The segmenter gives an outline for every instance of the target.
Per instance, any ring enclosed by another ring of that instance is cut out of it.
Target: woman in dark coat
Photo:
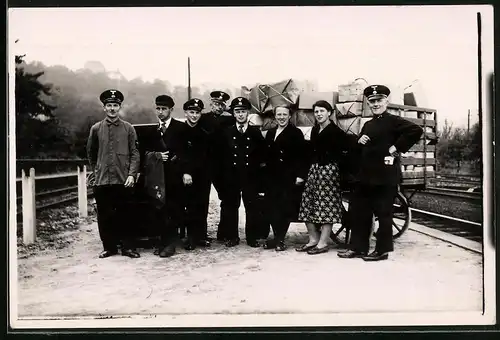
[[[312,254],[320,254],[328,251],[328,242],[332,229],[333,224],[341,224],[342,207],[339,164],[343,156],[343,152],[349,148],[350,140],[345,132],[329,119],[333,109],[328,102],[321,100],[313,104],[314,115],[316,123],[311,132],[310,148],[308,153],[310,166],[301,201],[298,219],[305,222],[309,236],[309,242],[295,250]]]
[[[268,183],[267,192],[267,218],[273,229],[274,239],[267,240],[264,245],[265,249],[274,249],[277,251],[282,251],[286,249],[284,241],[290,222],[297,219],[298,209],[300,201],[300,195],[308,168],[304,161],[305,149],[305,143],[304,136],[300,129],[290,123],[291,114],[289,106],[283,105],[274,108],[275,121],[279,124],[267,132],[265,139],[267,147],[267,179]]]

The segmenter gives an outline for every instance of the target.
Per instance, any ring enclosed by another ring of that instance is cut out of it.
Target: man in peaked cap
[[[111,89],[105,91],[100,95],[100,99],[103,104],[106,118],[91,127],[87,145],[88,158],[95,174],[94,192],[97,206],[98,224],[100,236],[104,250],[98,257],[105,258],[117,254],[118,243],[122,245],[122,255],[132,258],[140,257],[133,245],[133,227],[130,222],[130,211],[129,206],[132,195],[132,191],[139,168],[140,156],[137,147],[137,137],[134,127],[129,123],[119,118],[118,113],[125,96],[118,90]]]
[[[185,138],[187,147],[186,150],[186,175],[184,175],[185,221],[188,236],[185,245],[185,250],[192,250],[199,246],[206,247],[211,245],[207,237],[207,232],[206,228],[211,184],[210,181],[210,173],[206,167],[210,160],[210,139],[209,132],[203,127],[199,123],[204,107],[204,102],[197,98],[194,98],[187,101],[183,106],[186,118],[185,124],[187,125]]]
[[[370,85],[364,91],[364,95],[373,114],[373,118],[365,124],[361,130],[358,144],[360,157],[359,162],[359,168],[356,178],[357,182],[354,188],[350,202],[351,222],[352,229],[350,249],[337,255],[342,258],[350,258],[361,257],[366,261],[376,261],[388,259],[388,254],[393,251],[392,215],[394,199],[398,191],[398,186],[401,181],[401,169],[399,155],[408,151],[420,138],[423,131],[421,127],[403,118],[387,112],[389,89],[383,85]],[[374,213],[379,220],[375,250],[368,254],[372,227],[372,217]]]
[[[217,151],[220,147],[222,132],[227,127],[232,126],[235,122],[234,116],[225,111],[226,104],[230,97],[226,92],[217,90],[210,93],[211,100],[210,101],[211,111],[206,113],[202,114],[200,121],[200,125],[209,132],[210,138],[210,152],[209,163],[211,170],[212,177],[211,180],[218,194],[220,200],[222,200],[222,190],[223,180],[221,173],[222,160],[217,157],[221,154]],[[224,228],[219,224],[217,235],[217,239],[220,241],[226,241],[225,236],[220,231]]]
[[[185,150],[186,152],[185,141],[186,126],[183,122],[173,119],[171,115],[175,104],[173,99],[167,95],[159,95],[155,100],[158,123],[156,131],[144,141],[145,159],[145,176],[153,172],[151,167],[157,166],[158,162],[162,165],[163,171],[163,181],[165,196],[165,204],[158,209],[154,210],[158,228],[158,233],[160,237],[160,241],[154,254],[163,257],[169,257],[175,254],[176,247],[179,237],[178,229],[181,225],[183,214],[182,192],[183,186],[183,179],[185,172]]]
[[[219,159],[223,160],[221,170],[224,181],[222,185],[221,223],[218,230],[226,240],[226,246],[231,247],[239,244],[238,225],[238,211],[242,197],[245,206],[246,216],[245,232],[247,244],[252,247],[258,247],[257,239],[261,238],[263,227],[263,221],[260,214],[262,209],[261,204],[264,198],[263,177],[263,171],[266,147],[263,136],[259,128],[248,124],[248,117],[251,105],[247,98],[237,97],[231,103],[231,107],[236,123],[225,129],[222,134]]]

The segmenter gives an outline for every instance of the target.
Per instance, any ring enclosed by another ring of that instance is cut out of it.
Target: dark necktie
[[[238,129],[241,134],[245,133],[244,132],[243,127],[243,125],[239,125],[239,128]]]

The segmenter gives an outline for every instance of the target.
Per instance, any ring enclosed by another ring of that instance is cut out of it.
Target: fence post
[[[82,170],[79,165],[77,168],[78,176],[78,196],[79,216],[82,217],[88,217],[87,194],[86,171],[86,165],[83,165],[83,166]]]
[[[35,189],[35,169],[30,167],[29,175],[27,176],[24,169],[22,171],[22,194],[23,226],[23,244],[29,244],[35,242],[36,238],[36,212]]]

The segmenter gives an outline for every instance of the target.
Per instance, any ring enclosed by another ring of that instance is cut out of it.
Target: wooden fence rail
[[[36,180],[42,180],[50,178],[67,177],[71,174],[66,174],[45,176],[35,177],[35,168],[29,168],[29,172],[27,169],[21,169],[22,193],[22,205],[23,227],[23,244],[30,244],[36,241],[36,215],[35,184]],[[78,176],[78,199],[79,217],[88,217],[87,188],[87,165],[77,165],[77,171],[72,176]]]

